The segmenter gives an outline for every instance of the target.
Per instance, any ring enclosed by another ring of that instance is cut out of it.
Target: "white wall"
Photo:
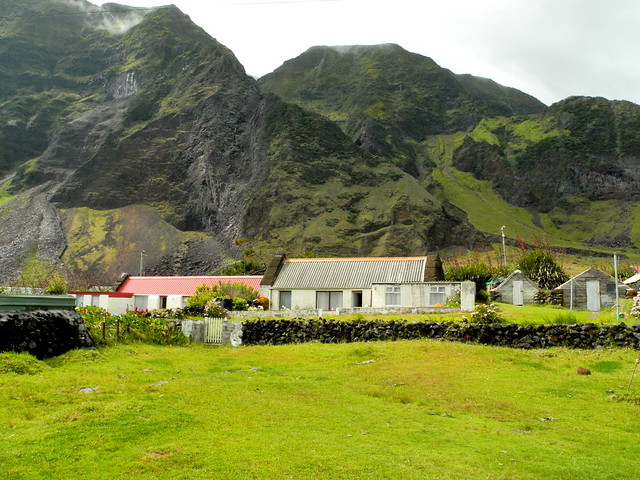
[[[133,297],[129,298],[123,297],[111,297],[107,295],[97,292],[94,294],[77,295],[76,306],[97,306],[104,309],[114,315],[120,315],[126,313],[127,310],[132,310],[134,307],[134,301]]]
[[[167,301],[166,305],[167,309],[181,308],[185,306],[188,297],[179,295],[170,295],[167,297]]]
[[[400,305],[404,307],[429,307],[439,303],[444,305],[448,299],[454,295],[456,291],[461,289],[461,282],[455,282],[447,283],[443,282],[429,282],[425,283],[389,284],[374,284],[372,291],[372,307],[379,308],[386,307],[386,287],[393,286],[400,286]],[[444,287],[444,302],[441,296],[431,292],[431,287]]]
[[[353,308],[353,292],[362,292],[362,307],[371,307],[371,290],[367,289],[361,289],[355,290],[351,289],[345,290],[336,289],[326,290],[315,290],[293,289],[291,290],[291,308],[295,310],[304,309],[317,309],[317,291],[342,291],[342,308]],[[280,293],[277,289],[265,292],[261,290],[261,294],[270,298],[271,306],[271,310],[279,310],[281,306],[280,297]]]
[[[129,310],[133,310],[133,298],[110,297],[109,299],[107,311],[112,314],[116,315],[120,315],[125,313]]]

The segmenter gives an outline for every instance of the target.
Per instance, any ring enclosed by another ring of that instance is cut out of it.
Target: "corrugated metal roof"
[[[636,274],[622,282],[626,285],[638,282],[640,281],[640,273],[636,273]]]
[[[214,286],[220,283],[242,283],[253,288],[258,291],[260,287],[262,276],[141,276],[130,276],[120,285],[117,291],[121,293],[132,293],[138,295],[159,295],[163,296],[172,295],[177,295],[190,296],[194,294],[197,287],[201,285]]]
[[[424,274],[427,257],[374,257],[370,258],[326,258],[286,259],[274,283],[273,288],[282,289],[348,289],[371,288],[372,283],[389,283],[420,282],[424,281]]]

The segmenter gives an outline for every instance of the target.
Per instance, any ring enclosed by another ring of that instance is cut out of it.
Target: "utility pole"
[[[142,276],[144,271],[143,268],[143,258],[146,253],[143,249],[140,253],[140,260],[139,275]]]
[[[614,266],[615,285],[616,313],[616,322],[620,323],[620,306],[619,299],[618,276],[618,262],[616,253],[614,252],[613,256]]]
[[[505,238],[505,234],[504,229],[507,228],[503,225],[501,228],[502,243],[503,251],[503,258],[504,266],[508,265],[507,264],[506,247]]]

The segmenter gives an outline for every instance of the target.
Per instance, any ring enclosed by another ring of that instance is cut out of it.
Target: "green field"
[[[306,479],[612,479],[637,478],[640,467],[640,445],[637,441],[640,384],[629,385],[638,352],[621,349],[582,351],[558,348],[528,351],[426,340],[325,345],[313,343],[273,347],[154,346],[139,344],[106,347],[96,351],[76,351],[42,362],[23,354],[0,354],[0,462],[2,479],[140,479],[283,478]],[[592,375],[577,375],[578,367],[590,368]]]

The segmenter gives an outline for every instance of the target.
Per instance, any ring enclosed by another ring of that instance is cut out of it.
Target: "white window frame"
[[[291,309],[292,299],[292,294],[291,290],[282,290],[284,291],[279,291],[279,309]],[[286,301],[287,302],[283,301],[283,295],[284,293],[284,297],[288,297]]]
[[[401,288],[398,284],[394,286],[385,286],[385,306],[401,306]]]
[[[429,298],[431,306],[438,304],[445,305],[447,298],[446,290],[446,286],[432,285],[430,288],[430,296]]]

